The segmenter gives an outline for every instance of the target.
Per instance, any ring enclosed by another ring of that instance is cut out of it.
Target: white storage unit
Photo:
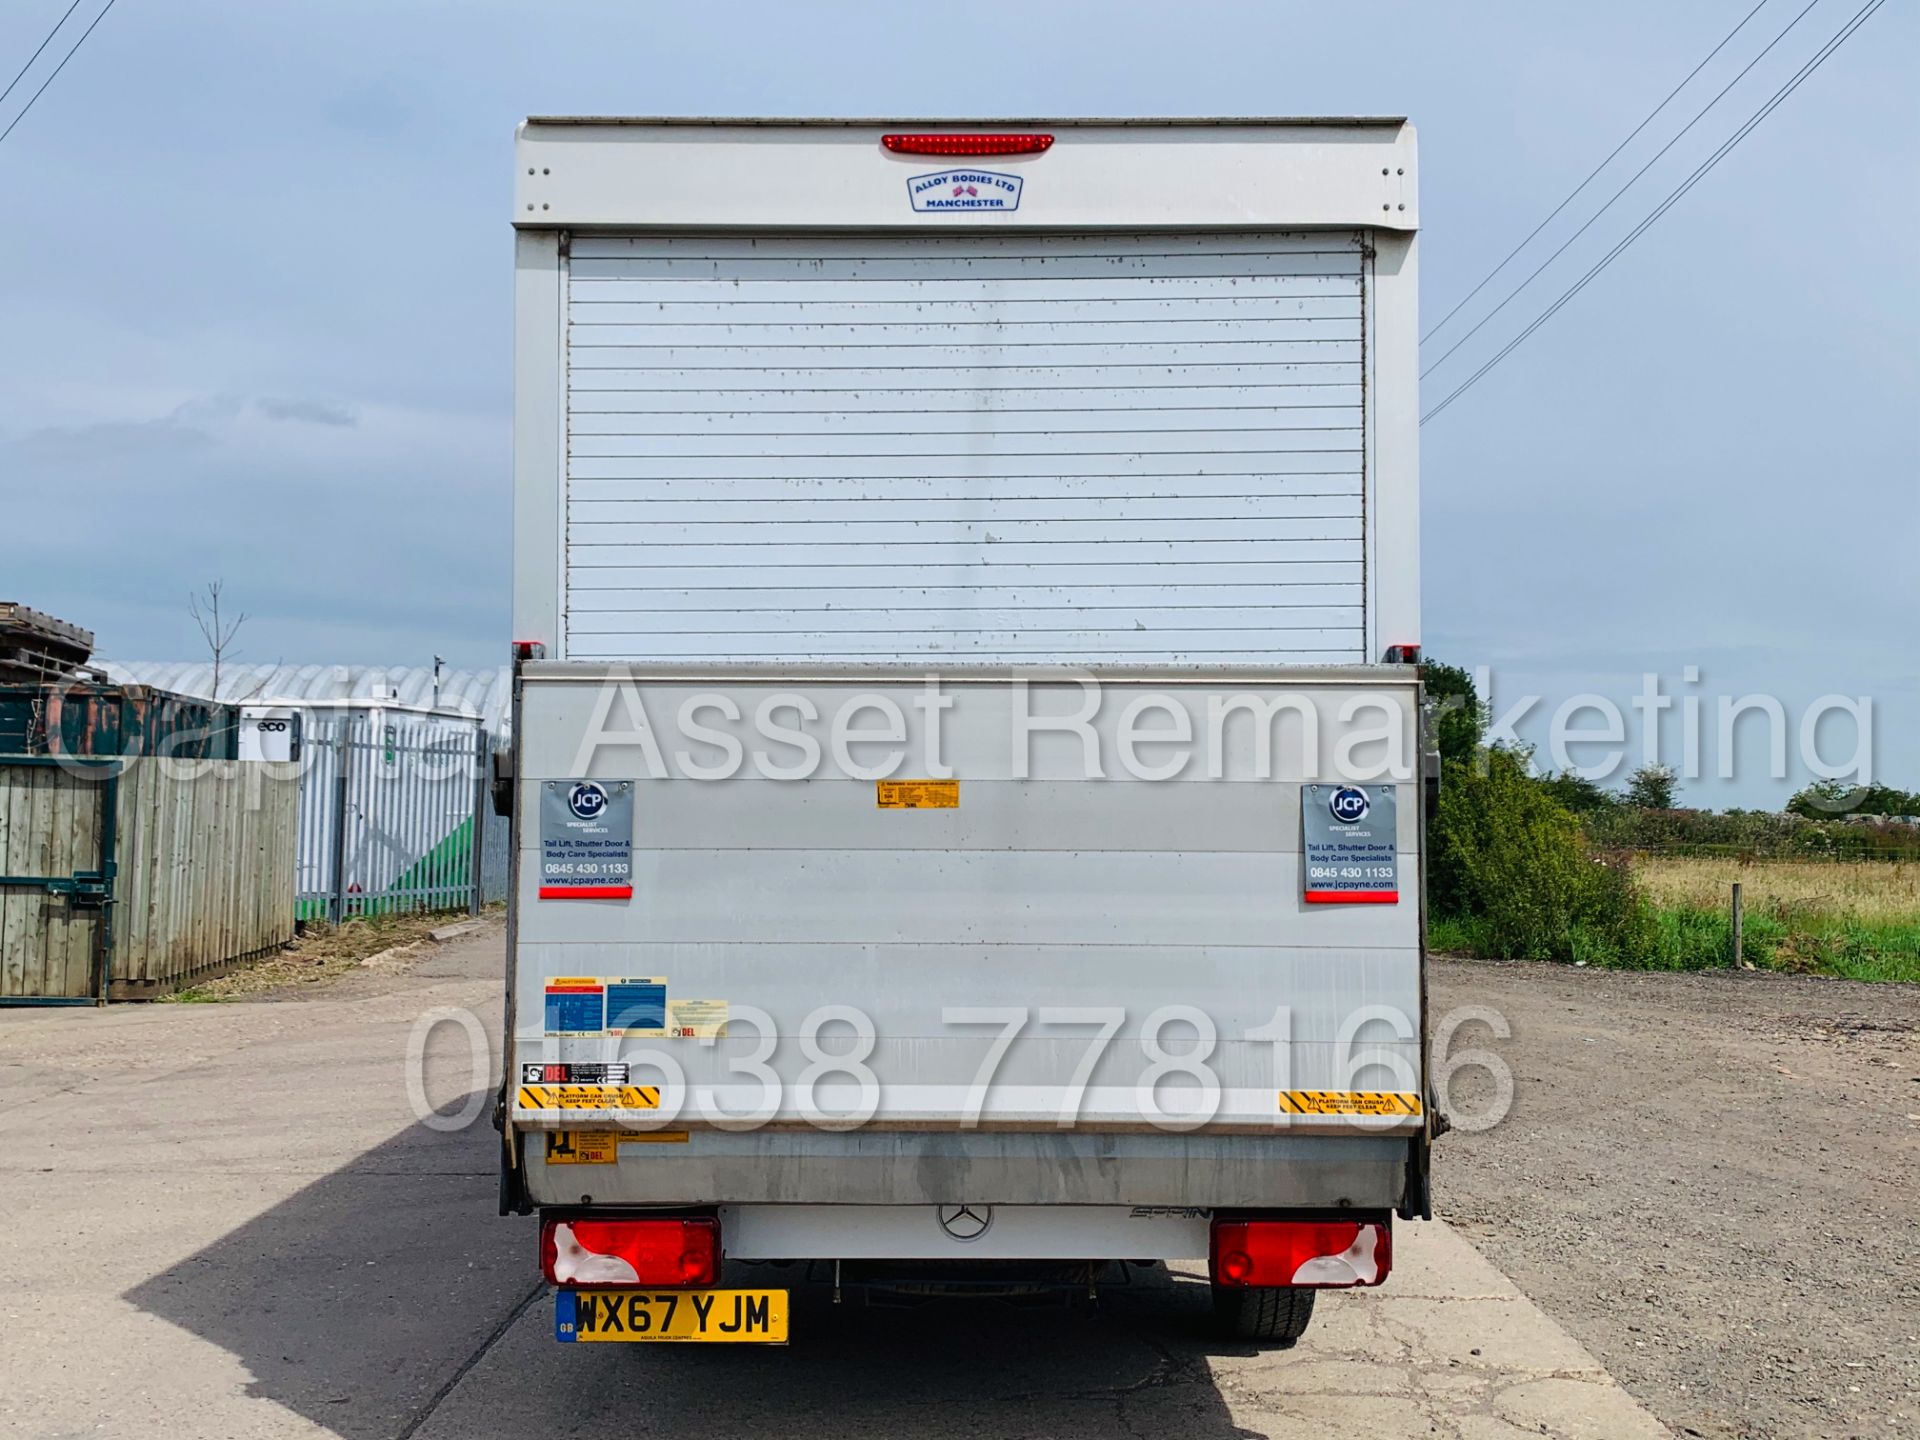
[[[567,608],[573,658],[954,659],[986,662],[1339,663],[1365,660],[1364,338],[1367,250],[1358,231],[1240,235],[578,236],[570,245],[567,304]]]

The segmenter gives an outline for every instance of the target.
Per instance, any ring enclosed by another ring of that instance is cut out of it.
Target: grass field
[[[1650,969],[1696,969],[1729,963],[1731,956],[1730,896],[1732,883],[1741,883],[1744,915],[1742,961],[1755,967],[1866,980],[1920,982],[1920,866],[1902,863],[1711,859],[1653,855],[1638,858],[1633,874],[1653,911],[1655,942],[1645,961]]]
[[[1920,864],[1867,861],[1741,860],[1642,855],[1633,862],[1633,874],[1651,917],[1649,940],[1633,957],[1640,969],[1699,970],[1731,965],[1730,890],[1736,880],[1742,885],[1744,922],[1741,960],[1750,967],[1877,981],[1920,983]],[[1429,943],[1434,950],[1486,955],[1490,953],[1475,922],[1436,917],[1430,922]],[[1602,957],[1596,963],[1619,963]]]
[[[1648,961],[1650,968],[1701,968],[1730,959],[1730,892],[1736,880],[1743,887],[1743,961],[1757,967],[1869,980],[1920,982],[1920,865],[1882,862],[1748,861],[1643,855],[1634,865],[1635,877],[1654,911],[1656,943]]]
[[[1731,885],[1741,883],[1745,910],[1784,920],[1805,917],[1920,926],[1920,864],[1775,860],[1743,863],[1737,860],[1649,856],[1635,864],[1635,873],[1648,899],[1658,906],[1714,910],[1728,907]]]

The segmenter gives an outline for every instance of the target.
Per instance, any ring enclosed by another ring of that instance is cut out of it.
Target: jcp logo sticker
[[[573,814],[583,820],[593,820],[601,815],[607,805],[607,795],[601,787],[591,782],[583,782],[573,786],[568,795],[568,805]]]
[[[1356,786],[1346,786],[1335,790],[1329,800],[1329,811],[1335,821],[1347,824],[1357,823],[1365,819],[1370,809],[1370,799],[1365,790]]]

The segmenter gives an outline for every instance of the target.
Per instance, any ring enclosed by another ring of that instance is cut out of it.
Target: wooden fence
[[[296,764],[231,761],[176,762],[144,757],[126,763],[119,806],[119,866],[110,977],[115,998],[173,986],[205,972],[264,954],[289,942],[294,936],[293,890],[299,783]]]
[[[274,950],[294,937],[294,865],[299,783],[296,764],[144,758],[82,764],[0,756],[0,973],[0,1002],[83,1002],[105,991],[112,999],[162,995],[198,977]]]

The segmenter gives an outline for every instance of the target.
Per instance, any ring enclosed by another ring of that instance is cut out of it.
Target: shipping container
[[[0,753],[109,757],[166,755],[182,759],[238,759],[239,716],[237,707],[139,685],[90,680],[65,680],[36,685],[0,685]]]

